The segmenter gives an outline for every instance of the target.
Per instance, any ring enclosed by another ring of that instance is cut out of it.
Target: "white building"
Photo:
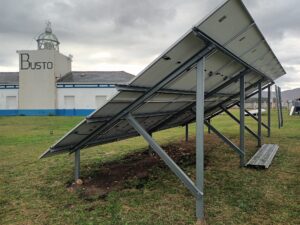
[[[19,54],[19,72],[0,72],[0,115],[87,115],[104,103],[110,97],[116,93],[115,84],[126,84],[135,77],[123,71],[72,71],[71,67],[72,59],[64,55],[59,52],[59,41],[53,33],[49,22],[44,32],[37,38],[38,50],[20,50],[16,52]]]

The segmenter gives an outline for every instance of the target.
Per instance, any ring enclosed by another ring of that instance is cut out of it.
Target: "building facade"
[[[59,51],[59,42],[56,36],[52,32],[50,24],[48,22],[46,29],[37,39],[38,46],[38,50],[21,50],[17,51],[19,58],[19,72],[0,72],[0,115],[87,115],[102,105],[112,96],[117,92],[115,88],[115,84],[128,84],[135,76],[123,71],[72,71],[72,57],[63,55]]]

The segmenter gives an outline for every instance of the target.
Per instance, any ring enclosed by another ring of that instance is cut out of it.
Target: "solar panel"
[[[205,57],[205,117],[207,118],[238,101],[239,93],[239,85],[238,78],[244,74],[246,95],[250,94],[257,90],[258,82],[265,86],[286,73],[244,5],[240,0],[228,0],[205,19],[190,30],[159,57],[147,67],[128,85],[119,85],[117,94],[86,118],[45,152],[41,157],[51,156],[59,153],[72,152],[80,149],[137,136],[139,135],[132,127],[125,118],[128,113],[132,114],[149,133],[160,130],[187,124],[195,119],[194,109],[196,100],[196,72],[195,65],[201,58]]]

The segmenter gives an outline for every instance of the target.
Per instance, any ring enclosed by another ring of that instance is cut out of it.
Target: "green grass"
[[[195,224],[195,201],[193,197],[173,174],[166,168],[156,168],[151,171],[150,179],[144,184],[144,188],[138,190],[132,184],[136,180],[128,181],[128,187],[117,192],[111,192],[105,199],[93,198],[86,199],[78,192],[67,192],[67,184],[73,180],[73,155],[64,154],[38,161],[39,156],[51,145],[67,131],[80,121],[80,117],[0,117],[0,225],[13,224],[60,224],[64,225],[71,224],[183,224]],[[207,224],[300,224],[300,116],[288,117],[285,111],[285,126],[280,131],[277,127],[275,111],[272,118],[272,135],[270,139],[264,138],[265,143],[279,143],[280,148],[269,170],[259,170],[239,168],[239,160],[236,154],[218,139],[212,138],[213,142],[206,142],[205,156],[209,162],[205,171],[205,210]],[[134,138],[129,140],[105,145],[82,151],[81,158],[81,169],[83,178],[96,173],[101,163],[120,159],[130,153],[144,150],[148,145],[140,138]],[[238,125],[226,116],[222,115],[213,120],[212,124],[238,144]],[[153,134],[155,139],[161,144],[173,143],[184,138],[184,128],[177,128]],[[247,134],[247,159],[256,152],[256,141]],[[192,177],[196,177],[194,165],[184,165],[183,169]],[[247,123],[254,131],[257,127],[253,120],[247,117]],[[191,135],[195,134],[195,127],[191,126]],[[211,140],[211,135],[206,136]]]

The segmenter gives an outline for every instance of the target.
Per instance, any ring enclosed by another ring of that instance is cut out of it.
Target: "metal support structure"
[[[268,126],[267,132],[268,130],[267,136],[270,137],[271,135],[271,86],[268,86],[268,95],[267,102],[268,100],[267,106],[268,122],[267,126]]]
[[[245,154],[238,148],[240,147],[238,147],[227,138],[219,132],[219,131],[206,121],[204,123],[206,126],[210,127],[211,130],[219,137],[227,144],[235,151],[240,155],[241,155]]]
[[[279,99],[280,113],[280,119],[281,117],[280,123],[281,121],[280,126],[283,127],[283,118],[282,103],[281,93],[281,89],[282,88],[278,87],[278,93]]]
[[[259,122],[258,117],[255,116],[247,110],[245,108],[245,111],[247,114],[249,116],[255,120],[255,121]],[[261,125],[267,129],[269,128],[265,123],[261,122]],[[239,104],[238,105],[239,107]]]
[[[151,156],[153,156],[153,152],[154,153],[152,148],[151,145],[148,145],[148,154]],[[152,131],[151,133],[148,134],[152,137],[153,137]]]
[[[80,150],[76,150],[74,154],[75,158],[74,163],[75,161],[75,183],[80,177]]]
[[[189,124],[186,124],[185,127],[185,142],[188,142],[189,140]]]
[[[233,115],[229,110],[224,107],[222,107],[222,108],[227,115],[229,116],[236,122],[240,125],[241,124],[240,120]],[[248,127],[249,126],[244,125],[244,129],[254,137],[257,139],[258,139],[258,138],[257,134]],[[240,110],[240,113],[242,113],[242,110]]]
[[[209,44],[176,69],[173,71],[161,81],[155,85],[151,88],[143,95],[133,102],[123,110],[102,126],[96,129],[84,139],[80,142],[78,144],[76,147],[72,148],[71,153],[79,149],[87,147],[89,142],[103,131],[107,129],[112,126],[119,121],[119,119],[123,118],[129,113],[141,106],[144,102],[150,98],[158,91],[177,78],[181,76],[184,72],[213,51],[215,48],[213,44]]]
[[[257,132],[258,138],[258,147],[261,147],[262,137],[261,125],[262,121],[262,115],[261,111],[262,107],[262,90],[261,83],[259,83],[258,86],[258,128]]]
[[[196,81],[197,86],[196,103],[196,184],[197,188],[203,192],[204,188],[204,123],[204,102],[205,80],[205,57],[197,63]],[[204,221],[204,197],[203,195],[196,199],[196,216],[199,221]]]
[[[240,122],[239,120],[240,126],[240,149],[243,153],[244,154],[240,155],[240,165],[241,167],[245,166],[245,143],[244,139],[245,127],[245,116],[244,112],[245,108],[245,81],[244,76],[241,76],[240,79]],[[247,128],[248,131],[251,129]]]
[[[127,114],[126,118],[129,123],[148,143],[152,148],[166,164],[171,170],[182,182],[191,192],[197,199],[201,197],[203,195],[202,191],[199,190],[193,182],[184,172],[168,155],[156,142],[138,122],[131,114]]]
[[[223,53],[231,57],[238,62],[247,68],[250,69],[263,77],[267,79],[272,81],[272,79],[263,73],[256,69],[252,66],[233,53],[223,46],[214,40],[198,28],[194,26],[193,31],[197,37],[199,37],[202,39],[206,40],[207,42],[212,44],[219,50]]]
[[[211,130],[209,126],[208,129],[208,133],[211,134]],[[210,125],[211,123],[211,119],[209,119],[207,120]]]
[[[281,126],[281,115],[280,111],[279,98],[279,90],[277,85],[275,85],[276,101],[277,112],[278,118],[278,127],[280,130]]]
[[[207,118],[207,119],[211,119],[223,112],[223,108],[222,110],[218,110],[218,111]],[[240,106],[239,105],[239,100],[236,100],[236,101],[226,107],[228,109],[236,105]],[[258,93],[257,89],[256,91],[253,92],[245,97],[245,99],[249,99],[250,98]],[[273,85],[273,82],[263,87],[262,90],[266,89],[269,86]]]

